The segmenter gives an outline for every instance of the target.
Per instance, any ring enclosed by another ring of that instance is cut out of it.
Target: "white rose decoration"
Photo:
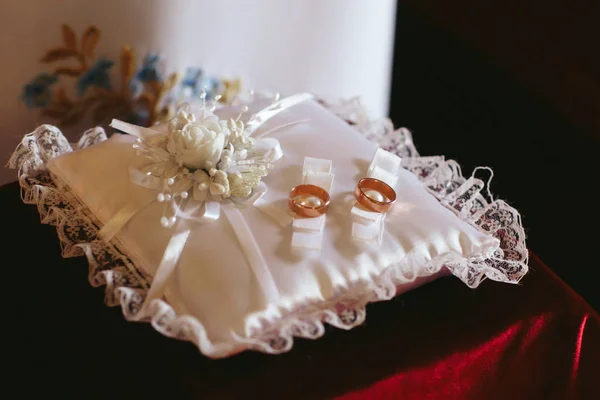
[[[216,116],[211,116],[201,120],[190,121],[179,130],[174,130],[169,133],[167,145],[167,151],[175,156],[176,160],[184,166],[190,169],[209,169],[215,167],[219,161],[221,157],[229,131],[225,122],[221,123]]]

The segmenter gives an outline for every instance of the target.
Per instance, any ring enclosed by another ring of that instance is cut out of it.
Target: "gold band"
[[[392,207],[396,199],[396,193],[393,188],[384,182],[374,178],[363,178],[358,183],[355,189],[355,196],[358,203],[368,209],[380,213],[385,213]],[[379,201],[372,198],[367,195],[366,192],[372,190],[379,192],[379,193],[384,196],[384,201]]]
[[[295,187],[291,190],[288,201],[289,208],[297,215],[299,216],[311,218],[317,217],[327,212],[330,202],[330,196],[328,192],[319,186],[307,184],[303,184]],[[317,206],[312,206],[301,204],[296,198],[302,195],[309,196],[313,196],[321,200],[321,205]]]

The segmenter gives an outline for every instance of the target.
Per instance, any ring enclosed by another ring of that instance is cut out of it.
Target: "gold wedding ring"
[[[296,215],[311,218],[317,217],[327,212],[330,202],[330,196],[328,192],[319,186],[307,184],[302,184],[292,189],[289,196],[288,203],[289,207]]]
[[[369,210],[381,213],[387,212],[393,205],[396,199],[396,193],[392,187],[380,180],[373,178],[363,178],[358,183],[355,189],[355,196],[358,203]],[[371,193],[376,191],[380,195],[378,200]]]

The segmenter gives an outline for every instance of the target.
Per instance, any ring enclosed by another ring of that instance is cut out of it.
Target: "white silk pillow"
[[[253,135],[277,138],[285,155],[263,181],[269,189],[260,202],[286,213],[289,189],[300,183],[303,160],[308,157],[332,160],[335,177],[321,251],[296,254],[290,248],[292,226],[282,227],[255,206],[239,206],[240,210],[267,265],[266,273],[277,289],[277,296],[262,290],[254,271],[250,268],[229,220],[222,215],[216,222],[194,225],[181,257],[165,288],[163,313],[175,314],[185,319],[202,352],[213,357],[222,357],[248,348],[264,346],[265,337],[316,319],[336,323],[327,316],[347,304],[363,305],[369,301],[383,300],[449,273],[442,264],[490,257],[500,246],[498,239],[477,230],[440,204],[411,172],[401,168],[396,187],[397,203],[385,218],[385,232],[381,244],[359,243],[351,238],[352,220],[350,212],[354,187],[365,174],[378,146],[336,116],[311,99],[282,111],[262,124]],[[102,225],[121,209],[130,203],[145,204],[157,194],[130,182],[128,169],[139,162],[132,147],[135,137],[115,134],[107,141],[54,158],[47,166],[61,184],[66,184]],[[155,273],[174,228],[163,228],[160,223],[163,205],[155,201],[137,213],[115,238],[139,269],[152,277]],[[365,316],[356,317],[345,328],[360,323]],[[303,335],[319,337],[320,331]]]

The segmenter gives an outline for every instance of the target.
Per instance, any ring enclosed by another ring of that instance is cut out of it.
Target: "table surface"
[[[365,324],[348,332],[329,327],[325,336],[317,341],[298,340],[291,352],[276,356],[247,352],[224,360],[211,360],[202,356],[192,344],[165,338],[153,330],[149,324],[126,322],[117,308],[108,308],[103,303],[103,289],[90,287],[87,281],[87,263],[84,258],[62,259],[54,227],[41,225],[35,206],[21,204],[18,185],[14,183],[0,187],[0,204],[5,211],[3,243],[5,257],[2,264],[6,318],[4,326],[10,371],[0,392],[24,395],[59,394],[98,398],[130,398],[151,397],[221,399],[247,398],[306,399],[336,398],[347,399],[545,399],[598,398],[597,371],[600,366],[600,317],[533,254],[530,261],[530,272],[518,286],[487,281],[473,291],[453,277],[444,278],[389,301],[369,305]]]

